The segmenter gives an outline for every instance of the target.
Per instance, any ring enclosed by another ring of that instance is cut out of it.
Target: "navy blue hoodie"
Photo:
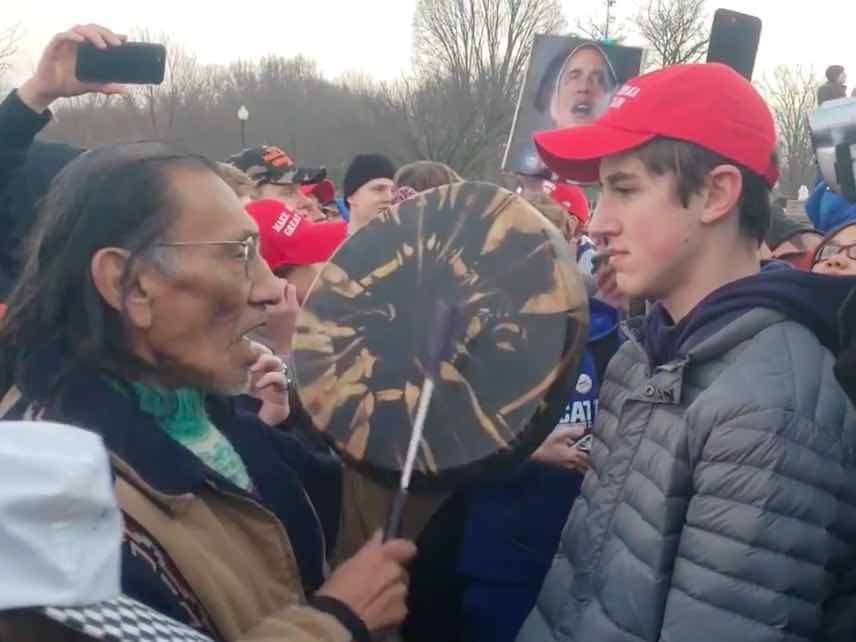
[[[856,277],[831,276],[799,271],[782,262],[772,261],[765,264],[759,273],[730,283],[713,292],[700,302],[686,317],[676,324],[661,304],[656,304],[643,323],[642,332],[645,347],[653,366],[665,364],[684,354],[686,341],[693,336],[693,344],[710,336],[746,311],[759,307],[775,310],[813,331],[824,346],[836,354],[839,348],[838,312],[850,292],[856,285]]]

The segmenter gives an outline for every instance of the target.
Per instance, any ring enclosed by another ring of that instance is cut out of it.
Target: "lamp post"
[[[245,135],[246,123],[249,118],[249,112],[245,106],[242,104],[237,113],[238,118],[240,122],[241,145],[242,149],[246,148],[246,142]]]

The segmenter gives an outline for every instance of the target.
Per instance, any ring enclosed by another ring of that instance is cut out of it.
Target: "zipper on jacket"
[[[280,530],[281,534],[288,543],[290,548],[299,572],[299,564],[296,558],[296,553],[289,537],[287,529],[280,519],[269,509],[252,498],[248,496],[228,490],[222,488],[212,481],[206,478],[206,483],[221,494],[248,502],[260,509],[274,520]],[[308,494],[301,484],[301,489],[315,518],[317,528],[320,535],[321,543],[322,578],[325,579],[324,574],[324,570],[328,565],[326,558],[326,540],[320,518]],[[302,597],[307,598],[302,576],[300,584],[304,595]]]

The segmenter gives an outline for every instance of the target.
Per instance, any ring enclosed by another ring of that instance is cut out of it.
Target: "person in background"
[[[577,268],[586,279],[592,277],[594,273],[594,257],[596,253],[595,243],[585,235],[590,217],[588,197],[583,189],[577,185],[559,181],[545,181],[543,187],[548,196],[560,205],[567,214],[570,227],[569,232],[576,252]]]
[[[417,194],[440,186],[453,184],[464,180],[453,169],[444,163],[433,161],[417,161],[403,166],[394,175],[394,183],[398,188],[409,187]]]
[[[529,462],[504,479],[481,485],[471,490],[470,505],[462,542],[458,570],[462,578],[462,640],[469,642],[512,642],[535,601],[556,549],[562,529],[588,466],[589,433],[597,414],[599,386],[608,363],[620,345],[617,310],[592,297],[589,301],[590,324],[587,348],[582,358],[573,389],[568,391],[568,402],[556,427],[536,451]],[[569,245],[575,248],[581,225],[570,209],[586,215],[575,193],[573,205],[541,193],[529,201],[559,228]],[[558,189],[560,199],[569,198],[573,190]]]
[[[52,185],[34,234],[23,275],[12,295],[0,333],[0,406],[6,418],[40,417],[85,427],[103,438],[113,462],[117,495],[126,519],[121,582],[127,595],[225,642],[280,639],[336,642],[361,641],[404,620],[407,577],[404,566],[415,554],[415,547],[405,539],[382,543],[378,534],[328,576],[322,524],[299,478],[289,464],[291,443],[253,416],[237,414],[223,400],[246,392],[263,372],[280,372],[280,361],[260,352],[250,336],[267,322],[268,308],[282,299],[282,285],[259,255],[258,227],[207,159],[178,152],[157,142],[103,147],[83,154],[65,168]]]
[[[245,209],[256,222],[259,229],[261,254],[275,275],[288,280],[296,289],[296,300],[302,305],[312,283],[320,270],[346,237],[347,224],[340,221],[314,222],[298,215],[279,202],[272,199],[264,199],[247,204]]]
[[[818,107],[827,101],[847,97],[847,87],[846,89],[847,78],[844,67],[840,65],[832,65],[826,69],[825,74],[827,81],[818,88],[817,95]]]
[[[825,181],[820,180],[805,204],[805,211],[817,231],[824,235],[832,230],[850,221],[856,220],[856,203],[849,201],[843,196],[833,191]]]
[[[313,220],[319,220],[325,218],[316,201],[310,198],[304,193],[302,186],[306,183],[320,182],[326,175],[326,170],[320,168],[314,169],[300,168],[281,148],[272,146],[261,146],[243,150],[229,158],[229,163],[249,176],[255,184],[255,189],[252,194],[253,199],[275,199],[281,201],[291,210]]]
[[[287,280],[288,286],[283,303],[268,308],[269,320],[265,327],[259,330],[256,336],[262,343],[270,347],[290,369],[292,342],[299,311],[318,272],[345,238],[347,225],[343,222],[315,222],[292,212],[280,202],[272,199],[264,199],[245,204],[245,210],[256,222],[260,236],[259,249],[261,255],[275,275]],[[288,399],[289,415],[276,427],[285,433],[284,438],[294,441],[294,448],[290,449],[290,466],[297,471],[312,500],[324,528],[328,553],[332,553],[340,527],[341,511],[342,466],[338,458],[313,432],[311,420],[303,408],[294,389],[290,389]],[[241,408],[250,413],[261,413],[260,402],[244,399]]]
[[[335,202],[336,196],[336,188],[334,183],[329,179],[326,178],[315,183],[306,184],[301,186],[301,192],[311,200],[313,201],[316,207],[308,216],[312,221],[334,220],[342,217]]]
[[[397,169],[388,158],[380,154],[359,154],[351,161],[344,178],[344,197],[349,207],[348,234],[351,235],[366,225],[381,212],[391,207],[395,197],[395,188],[394,177]]]
[[[243,205],[250,202],[256,197],[256,182],[252,179],[244,172],[233,165],[228,163],[218,162],[216,165],[220,176],[235,193]]]
[[[856,221],[850,221],[833,230],[822,239],[813,256],[812,271],[816,273],[837,276],[856,276]]]
[[[770,110],[748,80],[722,64],[676,65],[630,80],[619,92],[623,98],[590,126],[536,133],[535,143],[548,166],[565,179],[586,182],[599,178],[603,188],[589,233],[608,249],[621,292],[655,302],[647,316],[626,323],[627,339],[609,364],[601,389],[589,469],[537,602],[516,639],[520,642],[548,641],[771,640],[853,639],[856,634],[852,566],[856,553],[856,526],[850,489],[856,487],[856,410],[832,379],[837,311],[853,285],[844,280],[787,268],[773,261],[762,268],[757,251],[769,227],[770,190],[778,178],[775,125]]]
[[[760,250],[760,256],[763,261],[774,259],[783,261],[798,269],[805,270],[811,270],[815,251],[823,237],[810,223],[801,221],[793,217],[788,216],[782,208],[774,206],[771,211],[771,222]]]

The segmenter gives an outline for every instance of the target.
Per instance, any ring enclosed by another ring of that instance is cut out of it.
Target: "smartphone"
[[[581,451],[586,453],[590,453],[592,448],[593,436],[590,432],[574,443],[574,445]]]
[[[135,42],[127,42],[122,45],[100,49],[89,43],[79,45],[77,54],[76,77],[80,82],[142,84],[162,84],[165,75],[166,49],[162,44]]]
[[[757,17],[725,9],[717,9],[715,13],[710,38],[707,62],[717,62],[726,64],[751,81],[761,34],[762,21]]]

